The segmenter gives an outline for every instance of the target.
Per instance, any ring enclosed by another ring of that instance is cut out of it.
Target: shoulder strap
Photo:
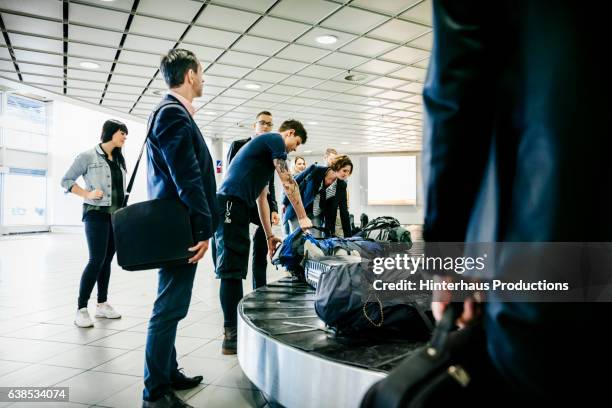
[[[147,128],[147,133],[139,154],[129,181],[123,201],[122,206],[123,207],[127,206],[129,198],[137,172],[144,150],[146,144],[151,132],[152,126],[155,120],[158,113],[165,107],[169,105],[176,105],[184,109],[184,107],[179,102],[171,101],[166,101],[157,107],[151,116],[148,123]]]

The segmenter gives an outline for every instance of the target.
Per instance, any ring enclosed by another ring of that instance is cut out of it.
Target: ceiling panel
[[[426,0],[421,3],[410,9],[401,15],[401,17],[426,24],[432,26],[432,7],[431,0]]]
[[[72,56],[96,59],[110,60],[110,61],[114,60],[117,52],[116,48],[95,46],[78,43],[70,42],[68,44],[68,54]],[[61,51],[61,45],[60,48]]]
[[[44,64],[57,65],[61,66],[63,63],[63,57],[60,55],[49,54],[40,52],[35,52],[23,50],[14,50],[15,56],[18,61],[25,61]]]
[[[372,60],[355,68],[357,70],[375,74],[384,75],[402,68],[402,65],[378,60]]]
[[[255,68],[262,63],[268,58],[266,57],[242,52],[232,51],[227,51],[218,61],[223,64],[227,64],[251,68]]]
[[[396,19],[393,19],[384,24],[380,27],[372,31],[367,36],[374,37],[399,43],[403,43],[425,33],[431,29],[425,26],[412,23]]]
[[[56,53],[62,53],[63,42],[62,41],[32,36],[20,35],[22,34],[9,33],[9,38],[12,46],[16,48],[25,48],[40,51]]]
[[[321,59],[319,63],[323,65],[327,65],[338,68],[349,69],[356,67],[365,63],[368,59],[364,57],[357,56],[352,54],[348,54],[339,52],[336,52]]]
[[[343,47],[340,51],[348,53],[352,53],[369,57],[375,57],[396,46],[397,45],[387,42],[363,37],[355,40]]]
[[[204,27],[192,26],[182,41],[197,44],[207,45],[224,49],[229,47],[241,35],[236,33]]]
[[[62,3],[58,1],[38,0],[2,0],[2,8],[6,10],[32,14],[39,16],[62,20]]]
[[[306,64],[300,62],[283,59],[277,58],[271,58],[261,66],[262,69],[267,70],[291,74],[296,72],[306,67]]]
[[[311,24],[317,23],[335,10],[340,6],[329,1],[319,0],[310,0],[306,1],[300,0],[284,0],[272,10],[270,14],[300,21]]]
[[[248,33],[269,38],[286,41],[292,41],[302,34],[310,28],[308,25],[299,23],[292,22],[273,17],[268,16],[261,19]]]
[[[221,64],[216,63],[206,70],[206,74],[210,74],[236,78],[241,78],[247,74],[251,70],[249,68],[237,67]]]
[[[174,41],[178,40],[188,26],[187,24],[164,20],[159,18],[154,18],[136,15],[133,20],[130,28],[130,32],[136,34],[141,34],[162,37]]]
[[[311,47],[295,44],[291,44],[280,52],[278,56],[282,58],[289,59],[311,63],[316,61],[328,54],[331,51],[323,49]]]
[[[166,52],[174,47],[176,41],[163,40],[145,37],[133,34],[128,34],[126,38],[123,48],[128,49],[161,55],[166,53]]]
[[[29,34],[34,34],[62,38],[63,34],[63,27],[61,23],[10,14],[2,13],[2,19],[7,30],[23,32]]]
[[[427,50],[431,50],[433,42],[433,33],[429,33],[424,35],[410,42],[410,46],[411,45],[422,48]]]
[[[30,64],[24,63],[20,63],[19,66],[20,72],[23,73],[36,74],[53,76],[58,77],[63,77],[63,68],[59,67],[52,67],[41,65]],[[10,62],[11,67],[12,66],[12,62]]]
[[[147,0],[139,3],[138,9],[138,13],[147,14],[161,19],[168,18],[186,22],[190,22],[198,11],[202,4],[199,2],[191,0],[172,0],[172,5],[168,8],[168,0]]]
[[[130,51],[126,50],[122,50],[119,57],[118,62],[145,65],[158,68],[161,59],[159,55]]]
[[[212,27],[241,32],[246,30],[250,26],[259,18],[259,15],[251,12],[242,11],[220,6],[212,5],[208,5],[195,23],[198,25]]]
[[[409,1],[387,0],[356,0],[350,4],[361,7],[371,10],[377,11],[388,14],[394,15],[405,9],[410,6],[419,2],[420,1],[414,0]]]
[[[80,23],[97,27],[118,30],[122,32],[125,28],[129,14],[125,12],[114,11],[101,8],[72,3],[69,8],[69,21],[72,23]]]
[[[355,8],[345,7],[335,13],[324,21],[321,25],[322,26],[350,32],[360,35],[379,25],[389,18],[378,14],[369,12]]]
[[[85,27],[77,25],[71,24],[68,31],[68,36],[69,40],[74,41],[86,42],[94,44],[106,45],[113,47],[117,47],[121,40],[123,33],[111,31]]]
[[[231,48],[235,50],[254,53],[264,55],[269,55],[273,54],[277,52],[282,48],[286,46],[286,43],[279,41],[264,38],[245,35]]]

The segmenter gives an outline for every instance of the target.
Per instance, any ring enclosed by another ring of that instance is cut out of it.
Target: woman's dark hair
[[[340,171],[343,167],[347,166],[347,165],[351,167],[351,172],[350,172],[352,175],[353,168],[353,164],[348,155],[338,155],[333,159],[331,164],[330,167],[334,172]]]
[[[128,134],[128,130],[126,125],[118,120],[110,119],[105,122],[103,126],[100,140],[103,143],[109,142],[112,138],[115,133],[120,130],[127,134]],[[126,170],[125,160],[122,154],[121,148],[115,147],[111,153],[114,158],[116,159],[118,164],[125,170]]]

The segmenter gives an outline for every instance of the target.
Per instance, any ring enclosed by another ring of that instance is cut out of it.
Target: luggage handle
[[[441,319],[435,327],[430,344],[432,345],[428,350],[428,354],[432,355],[436,354],[445,347],[449,334],[455,327],[455,321],[459,318],[463,311],[463,303],[457,302],[451,302],[445,310]]]

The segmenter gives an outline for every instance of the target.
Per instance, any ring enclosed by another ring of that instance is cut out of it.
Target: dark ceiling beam
[[[124,31],[118,47],[116,53],[115,57],[113,62],[103,91],[100,99],[99,104],[101,105],[104,99],[109,85],[111,81],[114,70],[118,61],[126,39],[131,27],[132,22],[140,1],[141,0],[134,0],[130,14],[128,17]]]
[[[63,93],[67,95],[67,72],[68,56],[68,52],[69,16],[69,0],[63,0]]]
[[[19,79],[19,81],[23,82],[23,78],[20,71],[14,52],[9,36],[3,21],[1,13],[0,14],[0,30],[1,30],[7,47],[10,55],[17,75]]]

